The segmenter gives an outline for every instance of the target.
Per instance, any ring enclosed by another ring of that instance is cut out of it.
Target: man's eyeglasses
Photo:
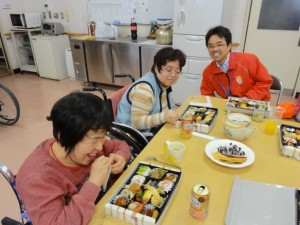
[[[220,43],[216,45],[208,45],[208,50],[214,50],[215,48],[220,49],[228,44],[223,43]]]
[[[176,77],[177,76],[181,75],[182,72],[179,70],[174,70],[170,67],[162,67],[162,70],[168,73],[169,74],[175,73]]]

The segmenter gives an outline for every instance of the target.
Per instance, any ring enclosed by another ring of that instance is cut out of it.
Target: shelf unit
[[[6,55],[5,50],[3,44],[3,42],[2,37],[0,32],[0,77],[5,76],[11,73],[10,70]]]
[[[36,61],[32,47],[32,43],[31,38],[33,36],[41,33],[41,29],[40,27],[38,28],[27,29],[21,28],[15,28],[11,29],[11,30],[13,41],[18,57],[21,73],[24,71],[34,72],[38,73],[38,68],[36,64]]]

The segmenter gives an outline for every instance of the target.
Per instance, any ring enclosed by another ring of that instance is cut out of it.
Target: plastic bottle
[[[90,26],[90,31],[92,36],[95,36],[95,30],[96,26],[95,21],[91,21]]]
[[[137,38],[137,23],[135,22],[135,18],[132,18],[131,21],[131,36],[132,40],[136,40]]]

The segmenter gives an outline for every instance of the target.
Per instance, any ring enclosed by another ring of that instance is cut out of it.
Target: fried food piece
[[[114,199],[114,204],[118,206],[125,207],[128,203],[129,202],[127,197],[123,196],[117,196],[115,200]]]
[[[135,213],[139,213],[142,212],[142,211],[144,207],[144,206],[145,205],[141,204],[139,205],[133,210]]]
[[[156,206],[160,205],[163,200],[163,199],[160,195],[158,190],[154,187],[151,186],[147,184],[145,184],[144,187],[152,192],[151,204],[154,206]]]
[[[134,183],[130,185],[129,190],[133,193],[137,193],[140,189],[141,186],[137,183]]]
[[[241,100],[238,105],[240,108],[247,108],[247,101],[245,100]]]
[[[152,195],[152,192],[151,191],[147,189],[146,191],[145,189],[142,199],[142,204],[144,204],[144,205],[148,203]]]
[[[155,219],[157,219],[159,212],[158,214],[158,210],[154,210],[152,214],[152,217]]]
[[[216,152],[212,153],[212,154],[214,158],[214,159],[227,163],[236,163],[240,164],[246,161],[247,157],[237,157],[224,155],[219,152]]]

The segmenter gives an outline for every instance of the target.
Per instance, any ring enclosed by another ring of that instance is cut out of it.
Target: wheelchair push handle
[[[135,81],[134,77],[130,74],[114,74],[114,77],[117,78],[122,78],[127,77],[131,79],[133,84]]]
[[[82,90],[86,92],[93,91],[98,91],[102,94],[104,101],[107,101],[107,96],[104,90],[100,88],[89,86],[85,87],[82,89]]]

